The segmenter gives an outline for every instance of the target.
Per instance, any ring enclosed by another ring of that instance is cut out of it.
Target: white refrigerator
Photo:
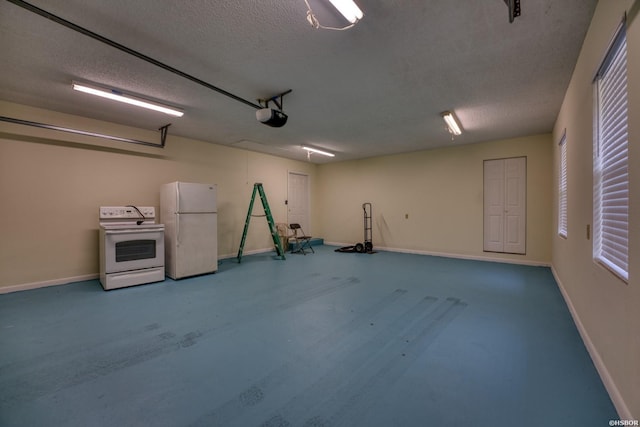
[[[178,182],[161,185],[160,198],[160,219],[165,227],[165,265],[166,275],[174,279],[215,272],[218,268],[217,231],[217,213],[216,198],[217,188],[215,184],[209,184]]]

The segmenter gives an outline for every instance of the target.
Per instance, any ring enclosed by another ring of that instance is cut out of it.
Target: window
[[[558,234],[562,237],[567,238],[567,155],[566,132],[559,143],[560,151],[560,162],[559,185],[558,219]]]
[[[596,104],[594,110],[595,118],[594,141],[594,259],[626,281],[628,280],[628,207],[629,193],[627,111],[627,83],[626,32],[624,22],[618,31],[610,48],[595,77],[594,84]]]

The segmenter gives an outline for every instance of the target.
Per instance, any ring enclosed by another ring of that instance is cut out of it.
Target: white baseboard
[[[243,256],[251,255],[269,252],[275,252],[274,247],[270,247],[268,248],[264,248],[255,250],[247,251],[243,251]],[[219,255],[218,260],[224,259],[237,258],[237,251],[236,253]]]
[[[68,284],[70,283],[88,280],[98,279],[100,274],[96,274],[92,274],[70,277],[55,279],[51,280],[27,283],[2,287],[0,287],[0,294],[10,293],[15,292],[35,289],[52,286]],[[249,251],[245,251],[242,255],[250,255],[274,251],[273,247]],[[237,252],[232,254],[229,254],[220,256],[219,259],[233,258],[237,258]]]
[[[68,284],[74,282],[97,279],[99,276],[99,274],[90,274],[86,275],[62,278],[44,281],[27,283],[23,284],[8,286],[4,287],[0,287],[0,294],[29,290],[46,287],[60,285]]]
[[[450,258],[503,263],[536,266],[550,267],[552,265],[547,262],[528,260],[513,259],[490,256],[466,255],[462,254],[439,252],[387,247],[374,246],[374,250],[392,252],[412,254],[443,257]],[[354,244],[335,242],[325,242],[323,243],[326,245],[342,247],[347,246],[351,246]]]
[[[608,393],[616,409],[621,420],[635,420],[631,413],[608,370],[595,346],[591,340],[587,331],[581,321],[579,316],[574,307],[553,265],[551,269],[554,277],[563,296],[565,302],[568,308],[591,358]]]

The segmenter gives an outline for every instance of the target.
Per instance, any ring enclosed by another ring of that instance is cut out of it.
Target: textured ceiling
[[[467,1],[433,0],[356,0],[366,16],[353,28],[345,31],[316,30],[307,23],[305,0],[178,1],[174,0],[33,0],[29,3],[252,102],[292,89],[284,98],[284,110],[290,118],[283,128],[272,128],[255,121],[255,109],[88,37],[6,1],[0,2],[0,99],[43,108],[153,130],[171,121],[167,143],[176,135],[304,160],[303,144],[337,153],[334,159],[313,155],[310,161],[319,162],[346,160],[551,132],[597,0],[521,0],[523,14],[510,24],[504,0]],[[179,106],[186,112],[182,118],[173,118],[81,94],[70,89],[73,79],[107,85]],[[326,0],[308,0],[322,25],[345,26],[346,22]],[[439,114],[447,109],[455,112],[466,132],[452,141]]]

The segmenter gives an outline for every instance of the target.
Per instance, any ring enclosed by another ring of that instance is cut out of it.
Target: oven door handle
[[[109,230],[105,231],[105,234],[109,235],[110,234],[132,234],[139,233],[143,230],[137,230],[134,229],[130,230]],[[153,228],[145,228],[144,231],[154,231],[152,232],[162,231],[162,228],[155,229]]]

